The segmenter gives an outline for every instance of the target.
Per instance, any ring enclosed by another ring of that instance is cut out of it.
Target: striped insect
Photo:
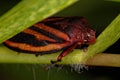
[[[95,31],[90,28],[85,18],[81,17],[52,17],[44,20],[35,24],[29,28],[24,30],[24,31],[9,39],[4,42],[5,45],[10,48],[17,51],[22,52],[30,53],[38,55],[41,54],[46,54],[53,53],[62,50],[64,51],[57,57],[57,61],[61,61],[62,57],[66,56],[69,53],[75,48],[77,47],[75,46],[80,46],[84,44],[88,44],[86,45],[92,44],[94,43],[96,38],[95,37]]]

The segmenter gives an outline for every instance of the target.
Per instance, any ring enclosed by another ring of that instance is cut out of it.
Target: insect
[[[24,30],[25,31],[21,32],[13,37],[5,41],[4,44],[8,47],[12,49],[17,51],[22,52],[30,53],[38,55],[43,54],[48,54],[52,53],[62,50],[64,51],[57,57],[57,61],[61,61],[62,57],[63,57],[70,53],[76,46],[80,46],[84,44],[88,44],[86,45],[92,44],[94,43],[96,39],[95,36],[95,31],[90,28],[89,25],[84,17],[51,17],[35,24],[29,28]]]

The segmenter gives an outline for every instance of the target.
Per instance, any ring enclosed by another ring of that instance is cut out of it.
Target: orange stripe
[[[69,42],[63,43],[49,44],[45,46],[40,46],[36,47],[28,44],[22,43],[18,43],[7,40],[5,43],[10,46],[16,48],[18,48],[22,50],[36,52],[41,52],[45,51],[58,50],[63,48],[67,46],[69,46],[70,43]]]
[[[46,19],[42,21],[41,22],[55,21],[64,19],[65,18],[59,17],[51,17]]]
[[[37,24],[33,24],[35,25],[33,26],[46,31],[53,34],[58,37],[67,41],[69,41],[70,40],[68,36],[69,35],[67,35],[64,33],[58,30],[45,25],[41,23]]]
[[[27,29],[22,32],[33,35],[37,38],[35,39],[42,40],[46,40],[52,42],[57,42],[55,40],[48,37],[42,34],[30,29]]]

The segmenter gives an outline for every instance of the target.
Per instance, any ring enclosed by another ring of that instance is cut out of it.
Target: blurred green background
[[[1,63],[0,66],[0,80],[119,80],[120,68],[108,67],[101,67],[89,66],[88,70],[83,71],[85,72],[79,73],[69,66],[59,67],[60,68],[55,67],[51,69],[48,71],[45,70],[44,65],[34,64],[7,64]],[[65,9],[54,15],[52,16],[84,16],[92,27],[96,30],[98,36],[107,26],[120,12],[120,3],[118,2],[109,1],[99,0],[80,0],[80,1]],[[1,16],[19,2],[21,0],[1,0],[0,5],[0,14]],[[120,53],[119,48],[120,50],[120,40],[118,40],[115,44],[105,51],[105,52],[116,53]]]

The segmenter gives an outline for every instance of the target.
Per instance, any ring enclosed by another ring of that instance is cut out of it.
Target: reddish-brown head
[[[87,44],[91,44],[95,43],[96,39],[95,35],[95,31],[91,29],[88,29],[86,33],[82,33],[84,34],[84,43]]]
[[[72,42],[76,42],[77,40],[78,45],[85,44],[89,44],[87,45],[92,44],[96,41],[94,40],[96,40],[95,31],[90,28],[88,23],[87,22],[85,18],[81,17],[76,17],[78,18],[74,17],[72,20],[71,24],[73,25],[72,30],[70,30],[69,35],[73,35],[71,36],[72,38]]]
[[[84,37],[84,44],[91,44],[95,43],[96,39],[96,35],[95,34],[96,32],[90,28],[88,23],[87,22],[85,18],[81,18],[81,20],[83,31],[82,33]]]

